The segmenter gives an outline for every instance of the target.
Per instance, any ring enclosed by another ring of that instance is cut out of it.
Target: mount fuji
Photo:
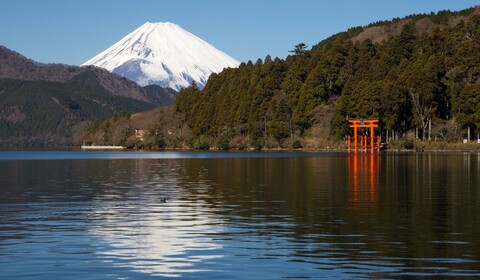
[[[97,66],[125,77],[136,82],[141,86],[156,84],[162,87],[169,87],[178,90],[190,86],[194,80],[199,88],[203,88],[211,73],[217,73],[228,67],[234,68],[238,66],[239,62],[193,34],[170,22],[160,23],[153,23],[147,22],[101,53],[82,64],[82,66],[91,65]]]

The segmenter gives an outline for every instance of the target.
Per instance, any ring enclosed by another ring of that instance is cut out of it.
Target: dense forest
[[[111,117],[114,112],[123,110],[133,112],[152,108],[152,104],[125,97],[112,95],[99,84],[95,82],[94,75],[87,71],[66,82],[34,81],[28,81],[4,79],[0,79],[0,109],[0,144],[5,145],[71,145],[71,129],[75,124],[86,120]]]
[[[204,89],[200,90],[194,85],[181,91],[174,106],[175,111],[184,115],[195,138],[202,137],[211,145],[221,148],[252,147],[256,148],[295,147],[300,146],[318,148],[340,141],[349,131],[347,118],[380,118],[382,138],[389,141],[408,138],[429,141],[458,141],[463,138],[474,139],[480,127],[480,12],[477,7],[459,12],[442,11],[437,14],[417,15],[386,22],[378,22],[365,27],[358,27],[335,35],[308,49],[304,43],[297,44],[285,60],[268,56],[255,62],[242,63],[239,67],[211,75]]]
[[[86,139],[97,144],[110,144],[104,139],[114,139],[114,144],[142,148],[192,148],[243,149],[310,148],[315,149],[344,147],[346,134],[350,134],[347,118],[379,118],[382,142],[412,148],[412,143],[457,143],[466,138],[473,140],[478,136],[480,125],[480,8],[472,8],[458,12],[443,11],[436,14],[413,15],[405,18],[374,23],[364,27],[356,27],[330,37],[309,49],[304,43],[297,44],[286,59],[266,57],[255,62],[249,61],[236,68],[229,68],[220,73],[211,75],[204,89],[200,90],[195,84],[182,90],[177,97],[173,109],[163,108],[152,113],[128,115],[85,125],[77,135],[77,139]],[[147,132],[140,142],[133,132],[140,129]],[[122,126],[125,132],[119,136],[117,126]]]

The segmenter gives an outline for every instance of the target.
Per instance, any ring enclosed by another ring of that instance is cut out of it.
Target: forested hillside
[[[296,146],[321,147],[344,137],[348,131],[347,118],[360,118],[379,117],[381,122],[383,140],[407,137],[435,141],[455,141],[465,137],[475,138],[480,126],[480,10],[473,8],[459,12],[444,11],[437,14],[415,15],[402,19],[375,23],[365,27],[357,27],[330,37],[309,49],[303,44],[298,44],[285,60],[268,57],[252,62],[243,63],[237,68],[211,75],[204,89],[200,90],[194,85],[181,91],[175,103],[175,110],[184,115],[195,137],[206,137],[210,144],[220,147],[289,147]]]
[[[142,88],[132,81],[97,67],[80,67],[57,64],[41,64],[28,59],[19,54],[4,47],[0,46],[0,145],[72,145],[72,128],[80,122],[84,121],[111,117],[114,113],[123,112],[132,113],[142,111],[163,105],[172,105],[177,92],[171,89],[165,89],[158,86],[150,86]]]
[[[149,103],[125,97],[112,95],[97,82],[93,73],[86,71],[66,82],[34,81],[28,81],[5,79],[0,79],[0,144],[7,145],[66,145],[71,144],[71,130],[74,125],[85,120],[110,117],[116,112],[121,111],[136,112],[145,110],[154,107]]]

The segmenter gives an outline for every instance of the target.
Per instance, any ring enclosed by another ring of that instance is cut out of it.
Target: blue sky
[[[380,0],[210,0],[87,0],[80,1],[59,0],[1,0],[0,5],[0,45],[3,45],[39,62],[79,65],[110,46],[147,21],[154,22],[173,22],[201,38],[240,61],[256,60],[269,54],[273,57],[285,58],[296,43],[303,42],[311,46],[334,34],[355,26],[363,26],[372,22],[406,16],[415,13],[426,13],[448,10],[457,11],[480,4],[480,0],[404,0],[400,1]]]

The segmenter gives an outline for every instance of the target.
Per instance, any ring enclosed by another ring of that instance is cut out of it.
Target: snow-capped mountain
[[[179,90],[192,84],[193,79],[201,89],[204,86],[212,72],[217,73],[228,67],[237,67],[239,62],[198,37],[192,34],[175,24],[167,22],[163,23],[153,23],[147,22],[112,46],[81,65],[93,65],[104,68],[134,81],[143,86],[154,84]]]

